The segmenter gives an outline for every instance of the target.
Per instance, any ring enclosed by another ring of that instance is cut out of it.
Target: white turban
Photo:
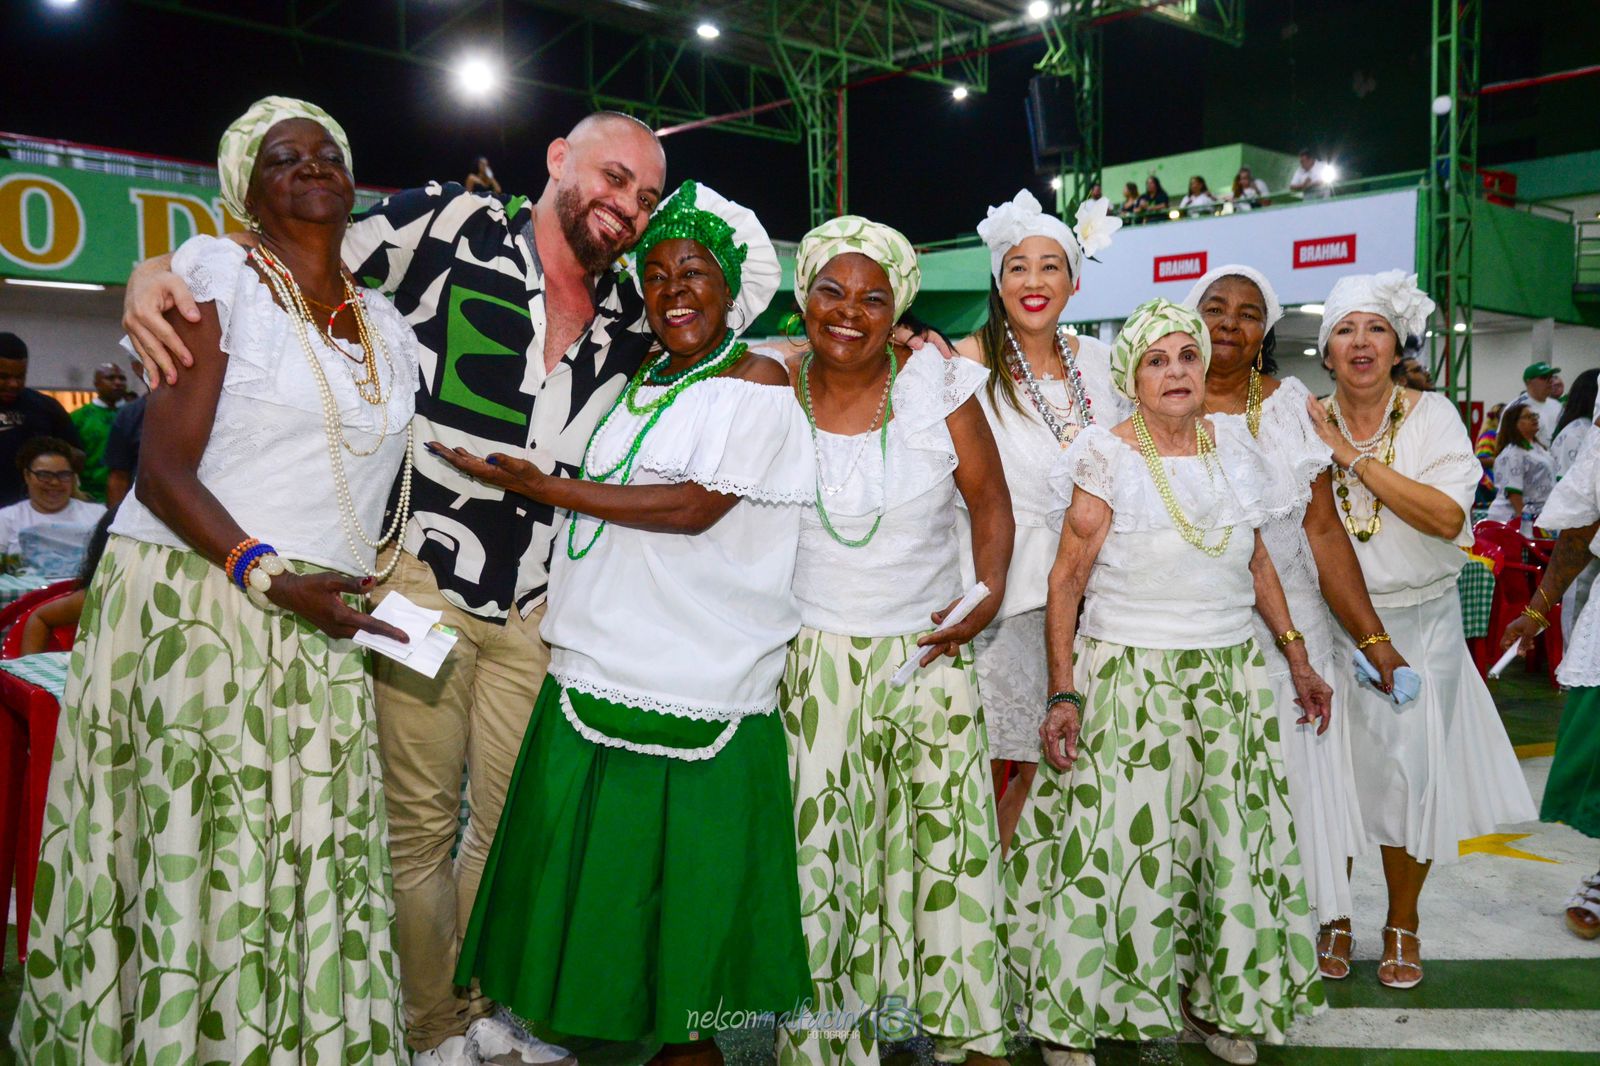
[[[1347,316],[1356,312],[1374,313],[1383,316],[1396,331],[1398,351],[1410,337],[1422,337],[1428,318],[1436,305],[1418,285],[1417,275],[1400,270],[1392,270],[1370,275],[1349,275],[1338,280],[1326,300],[1317,345],[1319,351],[1326,353],[1328,340],[1334,328]]]
[[[998,284],[1005,255],[1029,237],[1042,236],[1055,241],[1062,247],[1067,259],[1070,278],[1076,283],[1081,275],[1081,264],[1085,256],[1092,256],[1111,243],[1111,237],[1121,226],[1121,219],[1107,217],[1108,200],[1086,201],[1078,207],[1076,233],[1063,220],[1045,212],[1035,196],[1024,188],[1008,203],[988,208],[987,217],[977,228],[977,232],[991,252],[991,274]]]
[[[1247,280],[1256,285],[1263,297],[1266,307],[1266,330],[1270,330],[1282,317],[1282,307],[1273,287],[1264,274],[1252,267],[1238,264],[1229,264],[1209,271],[1196,282],[1182,302],[1184,306],[1197,310],[1207,290],[1217,281],[1225,277],[1235,276]]]

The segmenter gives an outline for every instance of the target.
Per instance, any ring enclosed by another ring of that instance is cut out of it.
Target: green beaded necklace
[[[636,460],[645,439],[669,407],[691,386],[718,375],[742,359],[748,348],[743,342],[735,343],[733,332],[729,331],[715,350],[673,377],[672,383],[661,396],[641,404],[638,400],[639,392],[650,383],[651,375],[670,362],[670,353],[665,353],[656,361],[641,368],[601,420],[591,437],[577,476],[579,480],[611,484],[612,475],[620,475],[614,483],[622,486],[630,483]],[[620,461],[603,472],[589,469],[589,452],[620,406],[635,415],[649,415]],[[574,510],[569,517],[567,533],[567,553],[570,560],[578,560],[588,554],[599,540],[608,523],[602,519],[589,543],[580,549],[575,542],[578,514]]]
[[[861,538],[852,540],[841,535],[832,523],[824,502],[821,484],[821,450],[809,384],[809,372],[814,356],[814,352],[807,352],[800,365],[801,403],[810,428],[818,471],[818,485],[815,491],[815,507],[825,531],[840,545],[851,549],[865,547],[874,537],[884,517],[881,507],[871,527]],[[884,492],[886,501],[888,492],[887,443],[888,426],[893,414],[892,392],[898,371],[892,345],[888,349],[889,374],[886,390],[886,401],[879,433],[880,454],[884,465]]]

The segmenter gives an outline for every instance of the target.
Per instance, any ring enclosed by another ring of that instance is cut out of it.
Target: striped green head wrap
[[[257,101],[224,132],[218,149],[218,170],[224,207],[241,222],[249,222],[250,215],[245,205],[249,184],[265,135],[280,121],[303,118],[319,123],[338,145],[343,156],[346,168],[353,176],[353,165],[348,138],[340,125],[324,109],[306,101],[280,96],[268,96]]]
[[[916,254],[910,242],[897,230],[860,216],[846,215],[833,219],[814,228],[803,237],[798,248],[795,266],[795,294],[801,309],[805,308],[810,288],[826,264],[839,255],[852,252],[862,254],[880,265],[888,277],[893,295],[896,320],[910,306],[920,288],[921,276]]]
[[[657,244],[665,240],[688,239],[696,241],[710,252],[721,269],[731,295],[738,297],[742,282],[742,268],[749,250],[748,244],[735,244],[733,225],[715,212],[696,206],[699,187],[695,181],[684,182],[676,192],[657,207],[645,232],[633,252],[641,269],[648,252]]]
[[[1197,311],[1165,299],[1156,298],[1139,305],[1125,322],[1114,343],[1110,358],[1111,375],[1114,384],[1129,399],[1135,399],[1135,379],[1140,359],[1153,343],[1172,333],[1185,333],[1195,339],[1201,351],[1203,371],[1209,368],[1212,352],[1209,331]]]

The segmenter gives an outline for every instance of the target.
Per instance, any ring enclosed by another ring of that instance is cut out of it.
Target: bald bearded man
[[[665,186],[665,156],[651,129],[629,116],[603,111],[589,116],[547,148],[548,181],[539,199],[469,192],[459,184],[435,184],[393,195],[351,223],[343,244],[343,262],[359,280],[389,296],[415,330],[422,349],[416,404],[412,511],[398,568],[372,599],[397,591],[424,607],[441,610],[460,638],[436,679],[429,680],[385,658],[377,659],[377,715],[389,818],[399,952],[410,1043],[418,1066],[472,1062],[465,1033],[493,1007],[474,992],[452,988],[452,973],[519,750],[550,656],[539,634],[556,520],[555,509],[469,478],[419,445],[433,439],[479,454],[520,451],[543,470],[576,476],[589,437],[649,348],[641,298],[611,267],[641,236]],[[190,316],[193,299],[162,258],[139,266],[128,286],[124,324],[146,364],[171,381],[190,360],[162,314],[171,307]],[[469,818],[454,861],[463,769],[467,773]]]

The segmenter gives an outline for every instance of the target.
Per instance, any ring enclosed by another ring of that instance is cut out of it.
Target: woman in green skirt
[[[404,1059],[385,819],[366,654],[350,639],[359,628],[406,639],[344,602],[371,587],[377,547],[404,524],[406,492],[386,534],[382,523],[395,473],[408,464],[417,342],[396,309],[341,270],[339,249],[354,198],[344,131],[319,107],[273,96],[256,104],[224,133],[218,159],[224,204],[260,232],[257,248],[199,235],[179,248],[171,264],[199,302],[199,322],[168,316],[196,361],[178,383],[150,394],[137,484],[122,504],[86,598],[61,716],[44,825],[26,980],[12,1040],[25,1062],[44,1064],[401,1063]],[[311,306],[344,304],[332,322]]]
[[[923,1033],[934,1036],[939,1060],[983,1059],[1004,1052],[1000,946],[996,930],[999,848],[986,736],[968,644],[1001,605],[1014,532],[1010,501],[994,440],[974,394],[986,379],[986,369],[967,359],[944,359],[931,344],[909,355],[889,345],[891,328],[916,295],[919,273],[913,249],[896,230],[848,215],[810,231],[798,250],[795,281],[809,347],[789,364],[815,446],[816,472],[807,496],[795,582],[804,624],[789,656],[780,695],[793,778],[804,929],[814,983],[814,1013],[779,1031],[779,1061],[797,1064],[875,1062],[881,1042]],[[972,516],[974,569],[990,593],[965,621],[939,628],[962,591],[955,499],[959,492]],[[922,665],[902,688],[892,678],[909,659]]]
[[[1290,1023],[1321,1005],[1312,922],[1295,843],[1265,654],[1285,655],[1304,721],[1327,723],[1330,688],[1313,672],[1258,528],[1294,505],[1294,486],[1278,481],[1241,416],[1203,416],[1210,333],[1196,311],[1155,299],[1137,309],[1118,336],[1111,358],[1113,383],[1135,404],[1132,418],[1112,427],[1089,426],[1062,454],[1052,475],[1063,525],[1046,608],[1051,690],[1041,737],[1045,761],[1023,814],[1006,875],[1014,988],[1026,1032],[1042,1041],[1049,1066],[1089,1065],[1096,1039],[1145,1040],[1174,1034],[1184,1024],[1200,1030],[1213,1054],[1235,1064],[1256,1061],[1251,1036],[1280,1044]],[[1256,608],[1276,635],[1279,648],[1264,653],[1252,635]]]
[[[1588,604],[1576,621],[1558,669],[1558,682],[1568,690],[1540,812],[1541,821],[1565,823],[1590,838],[1600,839],[1600,609]],[[1560,530],[1552,557],[1530,607],[1505,630],[1504,645],[1520,640],[1524,654],[1532,650],[1535,636],[1551,623],[1545,613],[1561,602],[1563,595],[1600,552],[1600,434],[1591,435],[1569,470],[1557,484],[1536,522],[1542,528]],[[1574,935],[1590,940],[1600,937],[1600,874],[1586,876],[1565,905],[1565,922]]]
[[[753,213],[690,181],[659,207],[634,253],[649,322],[665,351],[646,363],[596,429],[577,480],[547,475],[521,459],[429,447],[473,476],[573,513],[557,548],[544,635],[552,650],[551,665],[520,754],[459,961],[459,982],[478,980],[485,995],[563,1035],[667,1044],[658,1057],[719,1064],[714,1032],[800,1007],[807,995],[782,725],[774,712],[786,645],[801,621],[791,587],[802,507],[812,494],[810,442],[781,364],[748,352],[729,323],[752,323],[778,286],[777,253]]]

